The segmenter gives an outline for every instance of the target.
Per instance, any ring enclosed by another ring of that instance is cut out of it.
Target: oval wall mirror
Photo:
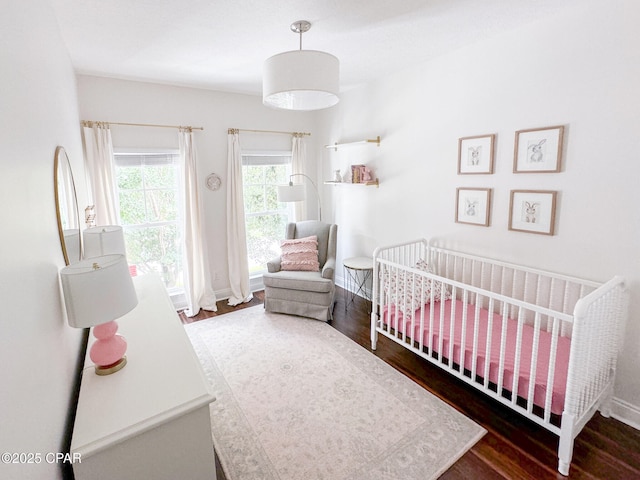
[[[64,147],[58,146],[56,149],[54,159],[54,185],[57,219],[59,233],[61,245],[66,265],[75,263],[81,260],[81,245],[80,224],[76,193],[74,181],[70,162]]]

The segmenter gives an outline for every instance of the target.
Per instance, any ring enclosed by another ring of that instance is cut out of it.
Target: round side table
[[[372,277],[373,269],[373,259],[370,257],[351,257],[343,261],[345,283],[346,283],[344,292],[345,296],[345,310],[347,310],[350,303],[354,301],[356,296],[361,296],[366,299],[371,307],[371,297],[366,288],[367,281]]]

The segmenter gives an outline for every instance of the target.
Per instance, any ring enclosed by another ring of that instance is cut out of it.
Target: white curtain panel
[[[89,178],[87,183],[89,191],[89,197],[95,206],[96,225],[118,225],[118,214],[119,210],[113,156],[113,147],[109,125],[93,121],[89,126],[84,126],[83,131],[86,165]]]
[[[187,308],[184,313],[190,317],[195,316],[202,309],[212,311],[217,311],[215,292],[212,287],[208,256],[206,236],[203,230],[203,211],[200,199],[197,172],[197,159],[192,130],[188,129],[181,129],[178,134],[179,138],[180,159],[184,191],[183,231],[184,235],[183,268],[185,296],[187,301]]]
[[[233,306],[250,301],[252,297],[249,280],[249,273],[243,193],[242,161],[238,129],[230,129],[228,133],[228,166],[227,209],[227,235],[229,280],[231,293],[228,304]]]
[[[306,145],[302,134],[295,133],[292,138],[292,174],[306,174],[305,170],[306,160]],[[307,219],[307,202],[296,202],[294,207],[295,217],[295,221],[302,221]],[[300,183],[305,184],[305,191],[306,189],[305,177],[293,177],[293,183]]]

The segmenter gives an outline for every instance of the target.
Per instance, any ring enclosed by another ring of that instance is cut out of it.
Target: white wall
[[[198,158],[198,175],[202,179],[200,184],[205,213],[205,229],[209,246],[209,256],[213,280],[213,287],[219,298],[228,297],[227,241],[226,237],[227,153],[227,130],[231,128],[293,132],[303,131],[312,133],[311,137],[306,137],[309,146],[308,167],[310,172],[316,172],[315,148],[314,115],[310,113],[280,111],[264,107],[260,97],[188,88],[87,76],[78,76],[78,90],[81,118],[85,120],[168,125],[187,125],[203,127],[204,131],[196,131],[194,135]],[[130,127],[113,125],[111,129],[114,148],[139,147],[178,148],[176,129]],[[240,141],[242,149],[291,149],[291,135],[240,132]],[[222,187],[214,192],[205,188],[204,179],[213,171],[222,177]]]
[[[2,307],[0,322],[0,452],[29,452],[43,454],[42,463],[35,465],[8,465],[0,462],[0,478],[52,479],[62,477],[59,466],[44,461],[46,452],[60,452],[64,445],[65,423],[72,401],[72,393],[82,332],[69,327],[64,316],[57,273],[64,265],[57,229],[53,177],[54,154],[57,144],[67,148],[75,174],[82,174],[81,147],[79,132],[75,76],[48,2],[44,0],[28,0],[20,2],[4,2],[0,19],[0,126],[1,166],[0,185],[0,221],[4,228],[0,243],[0,296]]]
[[[640,377],[636,371],[640,358],[640,305],[640,221],[639,204],[640,100],[640,4],[632,0],[593,1],[564,15],[542,21],[476,44],[377,82],[367,88],[345,93],[338,107],[321,115],[327,130],[321,134],[324,143],[382,137],[382,145],[353,147],[323,153],[322,175],[332,179],[334,170],[355,163],[367,163],[380,178],[380,188],[325,187],[327,213],[332,211],[340,230],[339,256],[371,254],[375,246],[422,237],[436,238],[441,244],[500,259],[602,281],[618,273],[628,279],[632,294],[632,308],[618,370],[616,413],[640,426]],[[565,124],[563,172],[552,174],[512,174],[515,130]],[[546,189],[560,191],[555,237],[507,231],[510,189]],[[457,176],[457,144],[459,137],[497,133],[495,175]],[[492,224],[489,228],[454,223],[455,189],[462,186],[493,188]]]

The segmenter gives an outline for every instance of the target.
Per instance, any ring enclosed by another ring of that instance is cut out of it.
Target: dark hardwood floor
[[[377,350],[373,353],[485,428],[489,432],[440,478],[447,480],[468,479],[520,479],[535,480],[567,478],[557,473],[557,459],[556,455],[558,440],[556,436],[491,399],[393,342],[380,335]],[[604,418],[598,412],[576,438],[569,479],[594,479],[621,480],[640,479],[640,432],[612,418]],[[353,340],[370,350],[370,320],[367,303],[358,297],[345,311],[344,291],[338,288],[332,326]],[[188,319],[181,314],[183,323],[189,323],[250,306],[262,304],[264,292],[256,292],[252,301],[239,307],[228,307],[225,300],[218,303],[218,312],[200,312],[197,316]],[[218,479],[226,480],[220,469]]]

